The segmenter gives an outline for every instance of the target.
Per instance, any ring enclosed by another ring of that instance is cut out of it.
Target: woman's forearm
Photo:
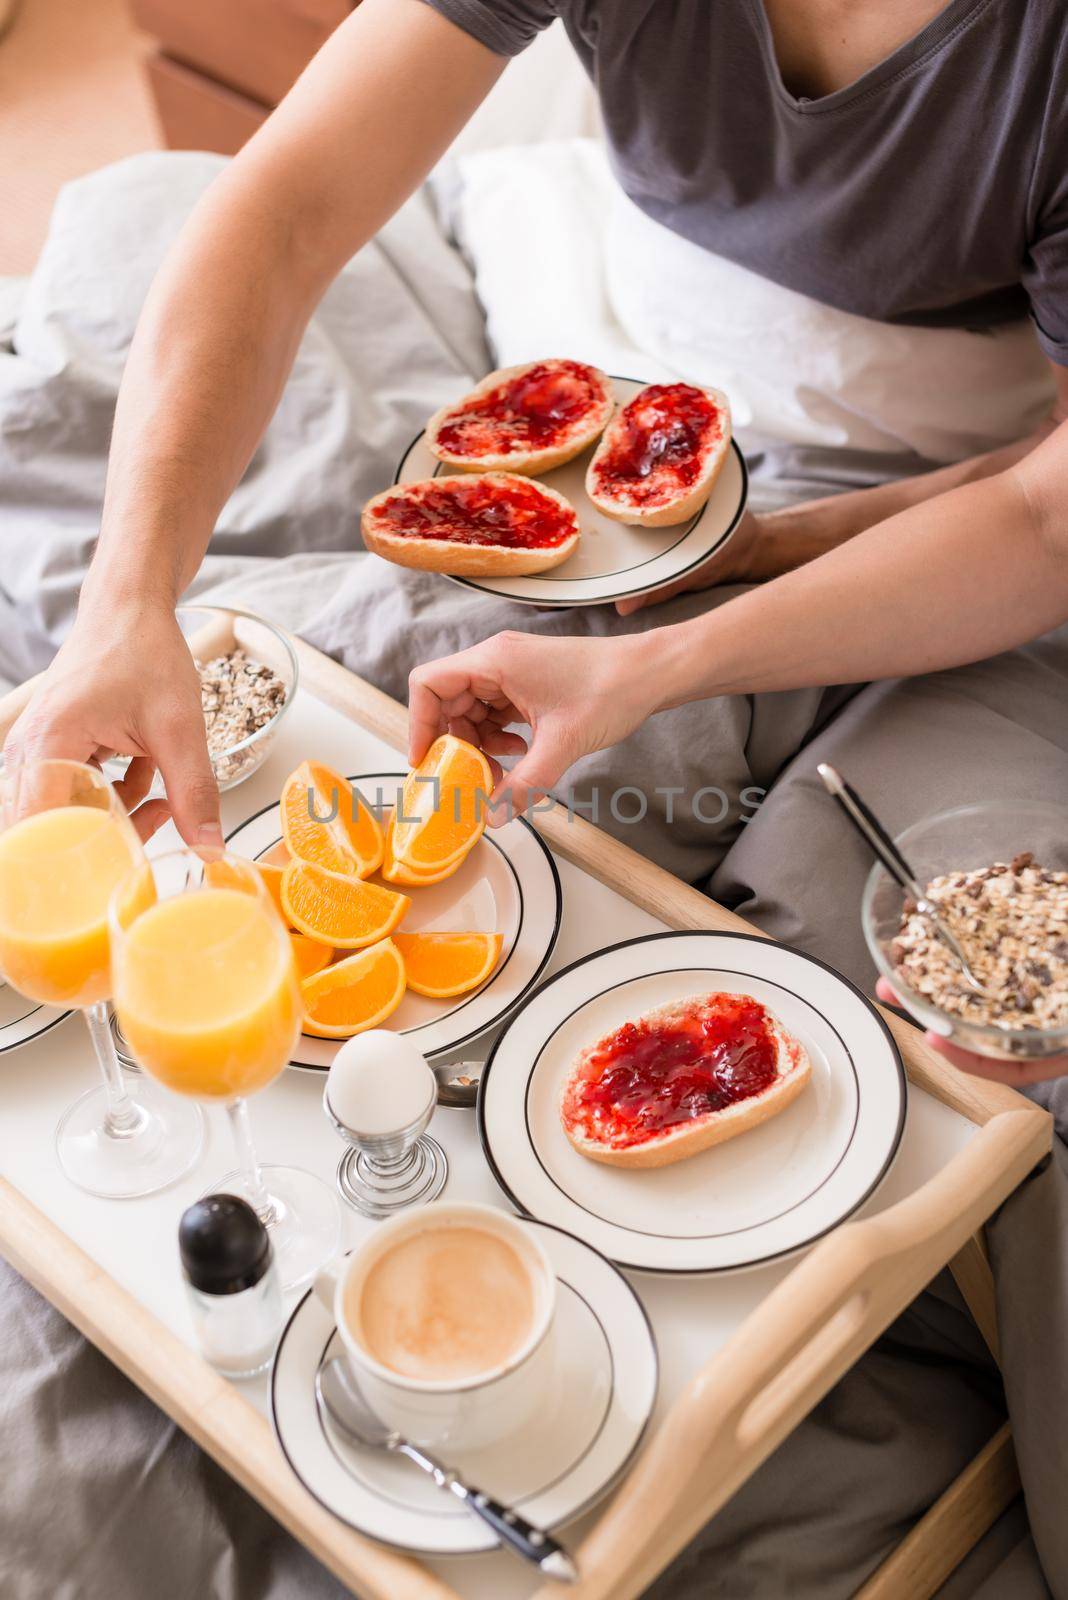
[[[984,658],[1027,641],[1068,618],[1068,532],[1055,509],[1068,484],[1068,430],[1064,426],[1017,467],[903,511],[817,559],[695,620],[655,632],[657,670],[663,684],[662,707],[712,695],[768,691],[912,675]]]

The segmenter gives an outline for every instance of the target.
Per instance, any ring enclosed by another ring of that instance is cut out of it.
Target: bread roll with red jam
[[[759,1001],[749,995],[713,992],[666,1005],[625,1024],[582,1052],[574,1063],[561,1094],[560,1113],[565,1134],[576,1150],[589,1159],[618,1167],[654,1168],[680,1161],[756,1127],[792,1104],[810,1080],[812,1069],[806,1050]]]
[[[547,472],[576,457],[600,436],[616,408],[610,379],[599,369],[576,361],[552,359],[496,370],[460,400],[439,410],[427,424],[426,441],[433,454],[448,466],[472,472],[507,471],[528,475]]]
[[[691,518],[707,501],[730,448],[731,422],[728,398],[722,391],[678,383],[648,385],[619,411],[606,430],[587,470],[586,489],[591,502],[607,517],[627,524],[651,527],[676,525]]]
[[[565,561],[578,544],[579,528],[577,513],[565,497],[549,487],[518,475],[495,474],[441,477],[390,488],[367,502],[360,521],[366,549],[399,565],[458,576],[477,577],[520,575],[543,572]]]

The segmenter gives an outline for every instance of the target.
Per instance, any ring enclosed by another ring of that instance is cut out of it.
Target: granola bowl
[[[220,791],[225,791],[248,779],[263,764],[296,693],[299,673],[297,658],[287,634],[264,618],[237,608],[194,604],[177,607],[176,617],[200,671],[212,766]]]
[[[931,899],[937,902],[992,1001],[974,995],[917,911],[905,917],[905,894],[878,863],[868,877],[862,900],[862,927],[873,959],[916,1022],[965,1049],[1001,1060],[1035,1060],[1068,1052],[1068,808],[1043,803],[987,802],[958,807],[921,820],[897,836],[896,842]]]

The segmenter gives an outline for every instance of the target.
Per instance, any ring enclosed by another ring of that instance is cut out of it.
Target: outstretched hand
[[[215,846],[222,844],[217,787],[208,754],[196,669],[171,607],[136,606],[124,612],[113,606],[106,615],[80,617],[27,707],[9,732],[4,748],[5,763],[55,758],[97,763],[117,753],[134,757],[124,779],[115,787],[145,838],[171,814],[186,844]],[[143,802],[157,766],[163,777],[168,799]]]
[[[491,758],[496,786],[492,800],[491,825],[498,825],[525,811],[549,792],[580,757],[623,739],[658,708],[648,658],[648,634],[612,639],[550,638],[505,631],[469,649],[416,668],[410,675],[409,759],[416,765],[436,737],[446,731],[477,745]],[[497,757],[520,756],[511,771],[503,775]],[[530,740],[510,730],[514,724],[530,727]]]

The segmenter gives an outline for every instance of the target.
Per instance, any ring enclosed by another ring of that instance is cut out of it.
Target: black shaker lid
[[[240,1197],[223,1193],[204,1197],[193,1204],[182,1215],[179,1226],[179,1248],[183,1269],[193,1287],[205,1293],[220,1295],[236,1293],[254,1286],[266,1273],[271,1263],[272,1251],[267,1229],[251,1206]]]

